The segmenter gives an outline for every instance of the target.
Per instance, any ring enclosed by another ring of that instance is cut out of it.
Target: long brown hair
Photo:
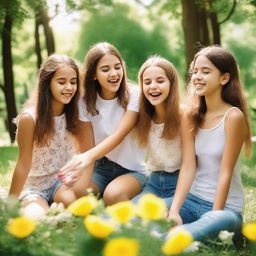
[[[148,143],[148,137],[151,125],[152,120],[155,112],[154,106],[148,101],[143,92],[143,75],[145,70],[149,67],[156,66],[161,68],[165,71],[166,75],[170,82],[170,89],[169,94],[165,101],[166,108],[166,112],[164,124],[164,128],[162,134],[162,138],[169,140],[173,139],[178,135],[180,126],[180,105],[178,85],[178,75],[176,69],[172,63],[165,59],[159,56],[150,56],[142,65],[140,69],[138,74],[138,78],[141,89],[140,102],[139,119],[136,127],[137,131],[138,140],[140,144],[146,146]]]
[[[204,56],[208,58],[211,63],[223,74],[228,72],[230,75],[230,79],[222,88],[221,94],[222,100],[240,109],[244,114],[248,131],[245,141],[246,151],[249,154],[251,146],[251,134],[250,125],[247,106],[245,98],[243,92],[243,87],[239,77],[239,72],[237,62],[233,54],[229,50],[225,49],[220,46],[215,45],[203,48],[195,55],[193,60],[190,66],[189,72],[189,76],[191,79],[191,74],[195,64],[196,59],[200,56]],[[198,96],[194,93],[193,86],[191,82],[189,82],[189,91],[192,92],[190,96],[191,111],[192,111],[191,115],[192,121],[194,125],[194,133],[196,133],[202,122],[204,118],[207,108],[205,98],[204,96]]]
[[[100,112],[96,109],[96,105],[97,93],[100,93],[101,87],[98,81],[93,79],[96,73],[96,68],[99,61],[102,57],[108,54],[112,54],[118,58],[121,64],[123,71],[123,77],[119,88],[117,92],[117,96],[119,104],[125,109],[126,109],[129,99],[129,95],[127,86],[126,75],[126,69],[124,61],[121,56],[120,52],[112,45],[106,42],[99,42],[91,47],[86,56],[84,62],[84,74],[83,85],[85,93],[84,97],[83,97],[86,104],[87,110],[91,115],[96,115]]]
[[[53,54],[43,63],[39,71],[37,82],[37,86],[35,92],[31,96],[31,97],[24,105],[23,109],[25,109],[32,106],[36,106],[36,118],[34,134],[34,142],[40,147],[47,145],[49,140],[53,135],[55,131],[54,128],[54,124],[51,101],[52,103],[52,95],[50,89],[50,84],[53,77],[57,69],[63,65],[67,65],[76,71],[77,79],[77,90],[75,94],[69,103],[64,105],[64,112],[66,119],[66,127],[67,131],[73,134],[77,134],[78,111],[79,85],[79,68],[71,58],[65,55]]]

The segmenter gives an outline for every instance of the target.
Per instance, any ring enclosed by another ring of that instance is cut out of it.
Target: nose
[[[153,80],[150,84],[149,88],[150,86],[150,90],[151,89],[157,88],[157,83],[154,81]]]
[[[67,82],[65,87],[67,91],[68,90],[72,90],[72,84],[69,82]]]
[[[202,75],[201,72],[197,71],[199,72],[195,72],[197,73],[193,74],[193,78],[196,79],[201,79],[202,76],[200,75]]]
[[[110,76],[113,77],[117,76],[118,74],[117,70],[115,69],[111,69],[110,72]]]

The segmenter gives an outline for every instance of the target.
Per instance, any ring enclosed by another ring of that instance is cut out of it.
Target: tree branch
[[[229,13],[226,18],[219,22],[219,24],[223,24],[224,23],[228,20],[229,20],[232,15],[233,14],[237,4],[237,1],[235,0],[233,2],[233,4],[231,8]]]

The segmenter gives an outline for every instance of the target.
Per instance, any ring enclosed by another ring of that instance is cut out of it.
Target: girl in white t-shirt
[[[145,158],[144,149],[137,144],[134,133],[132,130],[137,121],[139,108],[139,88],[127,85],[125,65],[123,60],[118,50],[110,44],[105,42],[100,42],[92,47],[85,58],[83,86],[85,91],[85,96],[80,100],[79,107],[79,115],[81,131],[84,135],[85,144],[84,151],[95,144],[96,146],[82,154],[76,156],[66,165],[60,171],[60,177],[64,183],[71,184],[80,177],[84,180],[84,184],[77,193],[81,195],[85,193],[87,187],[91,187],[95,193],[99,193],[103,195],[104,202],[109,205],[117,202],[130,199],[140,192],[146,181],[144,158]],[[95,167],[92,166],[96,160]]]
[[[185,224],[177,228],[186,230],[190,232],[194,240],[203,240],[211,238],[216,238],[221,230],[226,230],[238,234],[241,228],[244,198],[240,173],[239,155],[244,143],[250,149],[250,129],[246,105],[240,81],[237,63],[232,53],[219,46],[210,46],[201,49],[195,56],[190,67],[190,84],[189,107],[184,113],[182,120],[182,135],[184,139],[183,148],[183,159],[175,195],[169,213],[169,217],[174,220],[177,225]],[[175,239],[175,228],[170,233],[170,239]]]
[[[9,195],[19,197],[23,205],[27,207],[35,206],[35,209],[40,209],[40,212],[47,210],[52,202],[61,202],[66,206],[76,199],[74,192],[69,188],[61,184],[56,172],[75,154],[74,143],[74,136],[78,131],[78,105],[79,69],[72,59],[67,56],[54,54],[49,57],[39,70],[38,81],[36,93],[32,95],[31,99],[26,103],[22,112],[17,119],[17,139],[19,150],[18,160],[15,168],[10,189]]]
[[[139,120],[136,127],[138,139],[141,145],[147,148],[147,163],[146,168],[150,175],[146,185],[143,189],[143,192],[134,198],[135,202],[143,194],[148,193],[152,193],[162,198],[166,199],[172,197],[175,191],[182,157],[181,148],[180,125],[180,110],[178,84],[178,75],[176,70],[172,63],[162,57],[156,56],[151,56],[140,68],[138,77],[142,93],[140,100]]]

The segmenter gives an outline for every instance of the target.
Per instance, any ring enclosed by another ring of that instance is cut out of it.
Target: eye
[[[151,80],[145,80],[144,79],[143,84],[148,85],[152,84],[151,83]]]

